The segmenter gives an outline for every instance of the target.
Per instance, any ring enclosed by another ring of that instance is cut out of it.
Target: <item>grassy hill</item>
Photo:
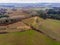
[[[60,42],[59,41],[54,40],[45,35],[45,34],[43,34],[34,30],[27,30],[22,32],[10,32],[6,34],[0,34],[0,45],[60,45]],[[47,19],[46,20],[43,19],[38,17],[32,17],[33,18],[25,19],[21,21],[21,23],[19,22],[18,23],[15,23],[8,26],[11,26],[12,27],[13,26],[13,27],[19,27],[20,25],[17,25],[17,24],[22,24],[23,25],[22,27],[25,25],[25,23],[29,25],[32,25],[33,27],[39,28],[39,29],[42,29],[43,31],[47,31],[48,30],[48,32],[46,32],[46,34],[51,34],[50,29],[53,32],[54,32],[53,35],[56,35],[54,34],[55,33],[60,36],[59,34],[60,34],[60,31],[59,31],[60,30],[60,21],[59,20]],[[22,24],[23,21],[24,25]],[[38,19],[36,20],[36,19]],[[37,20],[38,20],[38,21]],[[14,26],[15,25],[15,26]]]

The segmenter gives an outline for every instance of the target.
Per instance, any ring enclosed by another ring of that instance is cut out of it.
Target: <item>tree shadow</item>
[[[9,32],[0,32],[0,34],[7,34]]]

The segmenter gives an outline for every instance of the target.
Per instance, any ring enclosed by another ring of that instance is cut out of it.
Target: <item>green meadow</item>
[[[0,34],[0,45],[60,45],[60,43],[53,40],[40,33],[33,30],[27,30],[29,31],[21,32],[13,32],[6,34]]]

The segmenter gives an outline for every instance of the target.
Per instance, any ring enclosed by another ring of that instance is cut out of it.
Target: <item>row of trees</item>
[[[56,19],[60,20],[60,10],[50,9],[46,9],[48,10],[41,10],[37,11],[38,15],[39,16],[43,18],[44,19],[49,18]]]
[[[1,8],[0,11],[0,18],[6,17],[10,17],[5,13],[7,13],[7,9],[5,9]]]

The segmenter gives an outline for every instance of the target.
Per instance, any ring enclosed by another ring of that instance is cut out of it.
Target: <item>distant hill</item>
[[[9,8],[14,7],[22,7],[26,8],[37,7],[60,7],[60,3],[0,3],[0,7],[11,7]]]

